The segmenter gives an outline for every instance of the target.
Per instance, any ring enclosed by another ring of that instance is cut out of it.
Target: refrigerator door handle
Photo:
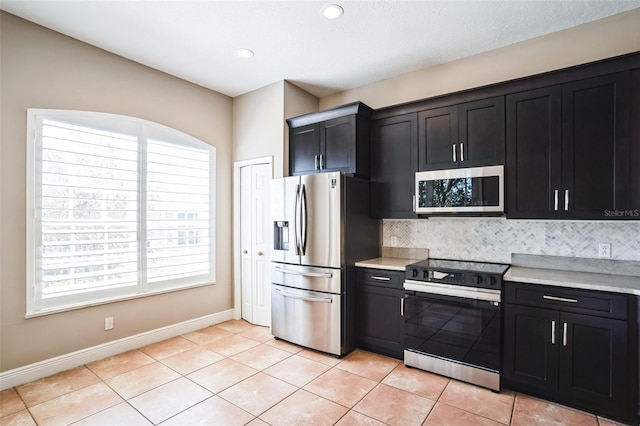
[[[309,302],[330,303],[332,303],[332,299],[330,297],[326,298],[320,298],[304,296],[294,294],[284,291],[283,290],[279,288],[274,288],[275,292],[282,295],[283,296],[289,298],[301,300]]]
[[[299,256],[301,255],[300,234],[300,224],[298,220],[299,216],[298,212],[300,208],[301,194],[301,185],[296,185],[296,194],[294,210],[294,223],[295,245],[296,255]]]
[[[274,267],[277,272],[285,273],[283,274],[297,275],[305,277],[314,278],[332,278],[334,274],[330,273],[321,273],[305,272],[301,272],[290,270],[285,269],[278,267]]]
[[[301,193],[300,212],[301,212],[300,216],[301,224],[301,243],[300,241],[301,249],[301,253],[303,256],[306,255],[307,241],[307,213],[306,190],[306,186],[302,183]]]

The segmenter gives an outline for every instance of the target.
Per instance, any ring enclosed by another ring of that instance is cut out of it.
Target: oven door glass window
[[[500,318],[500,307],[491,302],[436,295],[426,295],[418,292],[417,295],[408,295],[405,301],[405,347],[409,350],[499,372],[501,331]]]

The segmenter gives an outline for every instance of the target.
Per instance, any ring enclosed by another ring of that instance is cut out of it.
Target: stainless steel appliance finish
[[[509,265],[486,263],[430,259],[406,266],[404,311],[405,327],[405,347],[404,360],[407,365],[500,391],[501,303],[502,278]]]
[[[414,211],[418,214],[466,213],[490,213],[495,214],[504,213],[504,165],[483,167],[417,172],[415,176],[415,190]]]
[[[354,299],[355,261],[378,256],[379,228],[377,222],[369,218],[369,198],[368,181],[354,178],[338,173],[322,173],[276,179],[272,183],[272,205],[271,214],[274,230],[274,245],[272,255],[272,334],[277,337],[303,346],[341,356],[355,349],[355,303]]]

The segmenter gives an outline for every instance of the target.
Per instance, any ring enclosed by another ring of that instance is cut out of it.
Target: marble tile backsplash
[[[640,222],[533,221],[521,220],[508,220],[504,218],[432,218],[427,220],[383,220],[383,245],[402,247],[429,248],[429,257],[510,263],[512,253],[593,258],[598,258],[598,243],[611,243],[611,259],[640,261]]]

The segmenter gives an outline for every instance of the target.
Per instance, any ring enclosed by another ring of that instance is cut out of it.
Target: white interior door
[[[271,176],[271,166],[267,164],[256,164],[242,167],[240,171],[240,209],[241,273],[241,302],[242,318],[249,322],[257,325],[270,326],[270,254],[271,228],[269,222],[269,191]]]

